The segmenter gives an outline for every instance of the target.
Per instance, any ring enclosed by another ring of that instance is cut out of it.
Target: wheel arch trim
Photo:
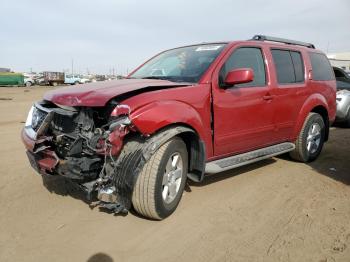
[[[301,109],[296,122],[295,125],[293,135],[293,140],[295,140],[298,136],[304,124],[305,120],[310,112],[320,113],[319,112],[320,109],[327,113],[327,119],[325,122],[327,128],[325,129],[329,129],[329,110],[327,102],[325,98],[325,97],[320,94],[316,93],[316,94],[311,95],[304,103]],[[327,135],[326,136],[327,140],[328,138],[328,132],[330,132],[326,130]],[[323,117],[325,116],[320,115]]]

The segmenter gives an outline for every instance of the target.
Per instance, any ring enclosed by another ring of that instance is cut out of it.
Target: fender
[[[113,177],[112,184],[116,189],[116,193],[118,201],[115,205],[122,210],[126,211],[130,209],[133,190],[138,176],[140,173],[144,165],[159,148],[166,142],[176,135],[186,134],[195,134],[194,130],[187,127],[179,126],[169,126],[152,136],[147,138],[143,137],[131,137],[127,140],[121,153],[113,165],[108,165],[107,169],[109,170]],[[199,182],[203,180],[205,169],[205,163],[203,155],[205,155],[205,148],[200,148],[205,145],[199,141],[199,148],[195,148],[193,149],[203,150],[202,159],[200,156],[196,156],[196,162],[197,166],[190,166],[188,177],[192,180]],[[198,169],[194,170],[191,170],[193,167]]]
[[[163,101],[156,101],[141,107],[130,114],[130,117],[133,124],[142,134],[147,136],[155,133],[159,130],[167,126],[176,124],[188,126],[195,130],[201,140],[205,142],[207,149],[211,148],[211,144],[207,144],[211,142],[211,133],[203,131],[208,129],[209,131],[210,127],[205,127],[199,114],[194,108],[187,104],[179,101],[169,100]]]
[[[305,120],[307,116],[315,107],[320,106],[324,107],[327,111],[328,112],[329,112],[329,108],[326,100],[325,97],[318,93],[315,93],[308,97],[304,103],[301,109],[295,125],[293,133],[293,138],[292,136],[293,141],[297,138],[301,130]]]

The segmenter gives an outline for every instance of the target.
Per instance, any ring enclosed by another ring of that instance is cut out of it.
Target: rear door
[[[272,64],[274,68],[272,82],[275,87],[274,92],[274,103],[276,111],[274,120],[276,129],[275,130],[275,137],[278,141],[277,142],[289,141],[294,131],[294,126],[302,106],[310,91],[307,87],[306,82],[306,73],[303,55],[300,51],[287,49],[275,48],[270,49]]]
[[[273,140],[274,125],[273,120],[273,101],[267,75],[266,65],[262,47],[258,45],[252,46],[248,45],[235,47],[225,56],[223,61],[214,72],[212,84],[213,88],[213,109],[214,117],[213,121],[214,125],[214,152],[215,156],[221,156],[244,152],[269,145]],[[251,68],[254,72],[254,78],[253,82],[243,84],[239,84],[232,87],[224,87],[224,80],[227,73],[232,70],[239,68]]]

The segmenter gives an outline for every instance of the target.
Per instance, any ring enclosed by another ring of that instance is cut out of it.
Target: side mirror
[[[240,69],[235,69],[228,72],[225,78],[224,83],[228,86],[232,86],[238,84],[246,83],[251,82],[254,80],[254,73],[252,69],[248,68],[238,68]]]

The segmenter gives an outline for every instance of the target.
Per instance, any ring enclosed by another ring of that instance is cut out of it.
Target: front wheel
[[[316,159],[320,154],[323,147],[325,136],[325,124],[322,116],[317,113],[310,112],[305,121],[301,131],[295,143],[296,148],[290,154],[291,157],[296,160],[302,162],[310,162]]]
[[[148,161],[144,166],[138,177],[133,191],[132,202],[135,210],[142,215],[152,219],[161,220],[167,217],[173,213],[177,207],[181,199],[183,192],[187,176],[188,155],[185,143],[179,138],[175,137],[160,147]]]

